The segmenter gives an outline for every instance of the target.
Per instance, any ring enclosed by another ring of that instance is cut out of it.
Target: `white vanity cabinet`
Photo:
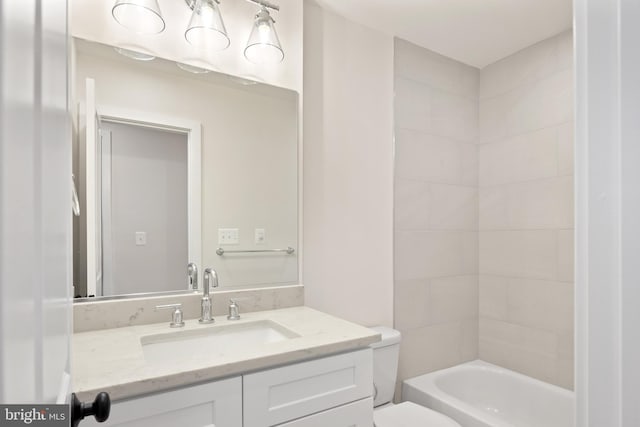
[[[175,390],[113,403],[109,419],[104,423],[98,423],[92,418],[88,418],[81,422],[81,427],[117,426],[122,427],[242,427],[242,381],[241,376],[229,379],[216,381],[199,385],[186,387]]]
[[[373,427],[373,398],[368,398],[336,408],[279,425],[278,427]]]
[[[373,426],[373,404],[372,400],[373,370],[372,349],[359,350],[246,374],[242,376],[140,397],[113,403],[109,420],[102,425],[91,419],[84,420],[80,426],[157,427],[368,427]]]
[[[372,349],[364,349],[356,351],[263,371],[243,376],[243,397],[244,427],[266,427],[279,425],[292,426],[322,426],[333,427],[365,425],[369,427],[373,424],[365,421],[372,418],[373,405],[371,401],[373,380]],[[347,407],[343,406],[359,401],[364,401]]]

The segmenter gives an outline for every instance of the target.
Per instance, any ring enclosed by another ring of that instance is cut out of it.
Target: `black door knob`
[[[74,393],[72,394],[71,405],[71,427],[76,427],[79,425],[80,421],[89,416],[94,416],[97,422],[101,423],[107,420],[109,416],[111,404],[109,394],[101,391],[96,397],[93,402],[85,403],[80,402]]]

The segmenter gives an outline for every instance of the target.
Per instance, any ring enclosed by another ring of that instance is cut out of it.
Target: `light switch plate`
[[[265,229],[261,228],[256,228],[254,233],[255,239],[255,244],[264,244],[266,239],[266,236]]]
[[[146,232],[136,232],[135,234],[135,238],[136,246],[145,246],[147,243],[147,237]]]
[[[239,229],[235,228],[219,228],[218,231],[218,245],[228,245],[239,244]]]

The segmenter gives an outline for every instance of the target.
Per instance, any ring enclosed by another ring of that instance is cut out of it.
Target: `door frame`
[[[140,111],[106,105],[98,105],[96,109],[98,118],[102,122],[125,124],[181,133],[187,135],[187,162],[188,176],[187,180],[188,224],[188,260],[201,266],[202,254],[202,167],[201,163],[202,141],[201,123],[195,121],[149,112]],[[98,233],[91,218],[87,218],[87,261],[91,257],[95,247],[89,245],[91,235],[95,237]],[[95,176],[97,166],[87,164],[86,176]],[[87,290],[92,285],[87,282]],[[87,280],[92,280],[88,275]]]

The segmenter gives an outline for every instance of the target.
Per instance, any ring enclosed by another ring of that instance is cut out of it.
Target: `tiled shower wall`
[[[479,71],[475,69],[396,38],[395,47],[395,230],[395,260],[394,313],[395,327],[402,332],[401,356],[399,378],[403,379],[478,358],[478,169],[477,152]]]
[[[487,67],[480,71],[401,40],[395,42],[395,251],[394,326],[403,333],[399,378],[403,379],[479,358],[570,389],[573,372],[573,229],[572,40],[569,32],[542,42]]]
[[[565,33],[535,45],[485,68],[480,72],[479,211],[480,327],[479,354],[482,359],[567,388],[572,388],[573,378],[573,103],[572,33]]]

